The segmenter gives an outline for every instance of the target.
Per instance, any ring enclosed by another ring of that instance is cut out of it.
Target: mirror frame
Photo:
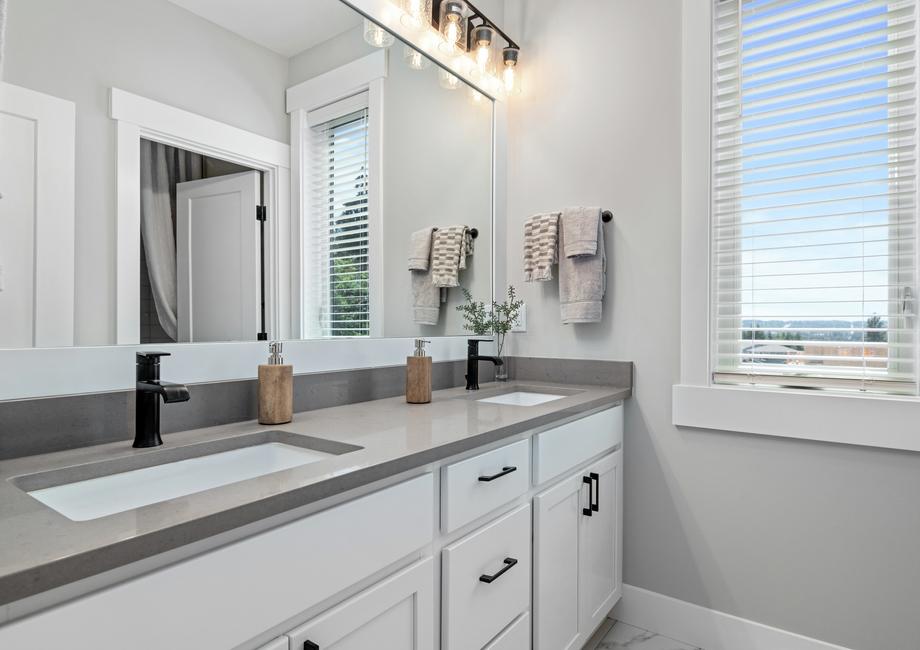
[[[149,345],[128,344],[105,346],[15,349],[0,349],[0,401],[133,390],[135,383],[135,355],[137,351],[160,349],[174,354],[164,362],[164,378],[189,384],[256,379],[258,365],[265,362],[268,343],[261,341],[244,342],[184,343]],[[394,33],[400,40],[417,48],[442,67],[449,70],[493,100],[492,157],[492,215],[493,243],[491,259],[492,293],[506,285],[507,271],[504,263],[497,264],[499,250],[505,252],[507,244],[507,104],[465,76],[451,69],[445,56],[421,48],[399,21],[395,6],[387,0],[340,0],[345,4]],[[330,339],[285,340],[285,359],[294,365],[296,374],[302,374],[404,365],[413,348],[413,338],[340,338]],[[432,337],[431,356],[435,362],[465,359],[467,336]],[[122,263],[129,263],[119,254],[116,311],[121,314],[123,284]],[[139,225],[129,233],[121,219],[122,207],[118,204],[118,237],[136,239]],[[290,193],[275,187],[277,206],[290,203]],[[280,238],[284,232],[279,226],[274,243],[274,253],[281,256]],[[121,167],[123,153],[119,144],[117,172],[119,176],[130,171]],[[272,292],[283,291],[275,277]],[[114,100],[111,115],[121,115]],[[157,141],[155,124],[148,129]],[[116,340],[124,340],[119,326]],[[135,300],[133,319],[139,310]],[[202,141],[199,135],[192,142]]]

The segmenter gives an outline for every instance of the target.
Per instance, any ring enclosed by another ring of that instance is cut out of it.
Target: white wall
[[[919,647],[916,617],[920,604],[920,455],[916,454],[698,430],[678,430],[670,424],[671,387],[679,377],[679,325],[681,1],[675,0],[509,0],[505,10],[514,35],[521,37],[525,95],[510,103],[508,279],[523,289],[528,305],[528,333],[513,335],[512,353],[535,356],[634,360],[636,369],[634,396],[627,404],[624,579],[632,585],[859,650],[902,650]],[[599,204],[614,211],[615,221],[607,226],[611,284],[601,325],[560,326],[556,285],[521,285],[521,223],[530,214],[570,204]]]
[[[114,340],[115,313],[115,128],[108,116],[108,89],[114,86],[197,113],[285,142],[289,138],[284,99],[288,68],[287,60],[162,0],[9,0],[7,39],[4,64],[5,81],[74,101],[77,112],[75,335],[77,345],[111,344]]]

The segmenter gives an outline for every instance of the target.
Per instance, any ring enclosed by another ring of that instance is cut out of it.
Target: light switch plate
[[[516,332],[521,333],[526,332],[526,304],[522,304],[520,311],[517,317],[512,325],[512,332]]]

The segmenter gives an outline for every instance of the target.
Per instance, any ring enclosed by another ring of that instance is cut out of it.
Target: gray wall
[[[108,116],[108,89],[113,86],[192,111],[286,143],[289,138],[284,99],[288,68],[287,60],[163,0],[9,0],[7,39],[4,64],[4,81],[74,101],[77,109],[75,312],[75,341],[77,345],[111,344],[114,340],[115,318],[115,128]]]
[[[680,0],[509,0],[507,16],[523,18],[512,30],[522,36],[525,95],[511,103],[508,279],[521,287],[521,225],[526,215],[571,204],[598,204],[615,211],[614,223],[607,226],[612,281],[601,325],[560,326],[556,285],[525,285],[529,332],[512,337],[512,355],[634,360],[634,397],[627,404],[624,578],[630,584],[784,629],[862,650],[903,650],[920,647],[917,619],[920,599],[920,454],[676,428],[671,425],[671,386],[679,379],[680,145]]]

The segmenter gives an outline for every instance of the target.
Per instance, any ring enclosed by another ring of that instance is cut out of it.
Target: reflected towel
[[[443,228],[438,228],[434,233],[432,239],[432,255],[431,266],[435,286],[442,287],[454,287],[459,286],[459,271],[467,268],[467,257],[473,254],[473,240],[468,226],[450,226]]]
[[[428,271],[431,252],[432,234],[435,228],[429,227],[412,233],[410,237],[408,261],[408,269],[411,271]]]
[[[562,215],[562,227],[565,232],[565,243],[562,248],[564,256],[568,258],[583,256],[592,256],[598,253],[599,233],[599,225],[601,221],[601,211],[599,207],[577,207],[564,209]]]
[[[526,220],[524,226],[524,282],[553,280],[552,267],[558,260],[558,225],[560,213],[555,212],[535,215]]]
[[[596,254],[573,257],[562,256],[559,262],[559,283],[562,324],[589,323],[601,322],[603,302],[606,289],[606,271],[607,265],[604,236],[602,222],[599,217],[595,222],[596,236]],[[567,228],[568,222],[564,211],[560,229],[560,249],[565,250],[569,235]]]
[[[410,271],[413,306],[413,319],[416,324],[425,325],[437,325],[439,320],[441,297],[441,290],[434,284],[432,270],[423,271]]]

